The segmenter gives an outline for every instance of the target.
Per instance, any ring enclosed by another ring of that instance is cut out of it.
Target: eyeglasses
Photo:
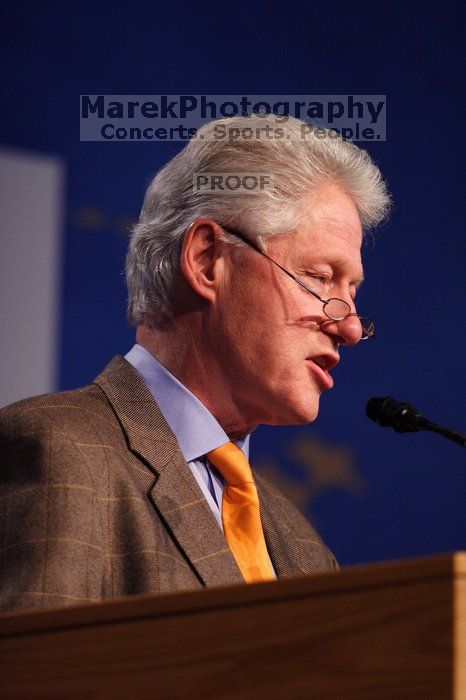
[[[269,260],[309,293],[319,300],[323,305],[323,312],[330,320],[337,321],[342,321],[349,317],[354,317],[358,318],[361,324],[362,330],[361,340],[366,340],[375,336],[375,326],[373,321],[354,312],[351,312],[351,307],[346,301],[338,298],[323,299],[314,291],[298,278],[282,266],[259,248],[260,247],[239,231],[222,226],[223,230],[232,235],[237,237]]]

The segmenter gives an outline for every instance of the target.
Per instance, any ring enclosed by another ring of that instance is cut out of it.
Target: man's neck
[[[232,441],[239,440],[251,432],[258,425],[246,422],[235,404],[220,368],[207,347],[199,345],[198,338],[203,337],[197,331],[195,335],[189,328],[182,326],[177,321],[177,327],[175,332],[169,321],[161,326],[155,328],[145,323],[137,327],[136,341],[150,353],[174,376],[188,389],[194,394],[213,415]]]

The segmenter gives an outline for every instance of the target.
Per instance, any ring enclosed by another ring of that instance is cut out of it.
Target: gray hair
[[[358,210],[363,231],[369,230],[386,218],[390,207],[390,198],[380,172],[366,151],[343,139],[334,131],[320,127],[312,127],[297,119],[269,114],[252,115],[215,120],[204,125],[182,150],[159,171],[147,189],[139,221],[133,228],[126,263],[126,278],[128,290],[128,319],[136,326],[145,314],[154,319],[163,317],[170,309],[173,284],[180,273],[180,254],[184,235],[192,222],[201,217],[210,218],[224,226],[242,230],[265,249],[267,237],[296,230],[303,212],[299,204],[319,185],[325,182],[334,182],[340,185],[353,200]],[[198,189],[193,186],[195,176],[205,173],[227,174],[264,173],[270,174],[270,186],[253,192]],[[224,239],[236,245],[245,245],[240,241],[224,233]]]

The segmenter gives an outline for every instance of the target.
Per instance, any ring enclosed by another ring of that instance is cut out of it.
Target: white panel
[[[60,266],[63,221],[64,167],[60,160],[45,156],[0,149],[0,407],[27,396],[55,390],[57,381]]]

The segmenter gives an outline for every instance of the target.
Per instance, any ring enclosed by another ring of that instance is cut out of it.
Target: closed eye
[[[327,277],[319,275],[315,275],[311,274],[308,276],[312,277],[312,278],[320,281],[325,282],[329,281]]]
[[[306,275],[309,280],[309,285],[312,289],[320,294],[328,294],[331,289],[333,284],[332,280],[329,276],[325,275],[321,275],[314,273],[307,273]]]
[[[330,279],[329,277],[325,275],[321,275],[309,272],[305,272],[305,276],[323,284],[328,284],[330,283]]]

